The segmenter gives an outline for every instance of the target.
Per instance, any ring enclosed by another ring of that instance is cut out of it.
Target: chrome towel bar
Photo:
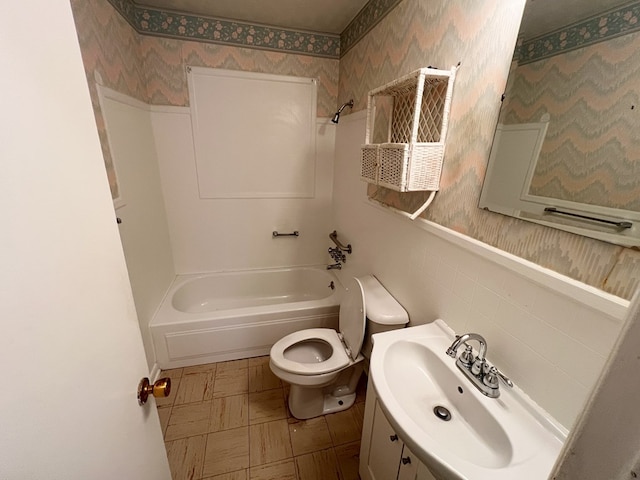
[[[564,215],[575,217],[579,218],[603,223],[615,226],[622,229],[628,229],[633,227],[633,223],[628,221],[613,221],[590,216],[573,213],[560,210],[555,207],[547,207],[543,210],[546,212]]]
[[[290,233],[279,233],[278,231],[274,231],[272,232],[272,236],[273,238],[280,237],[292,236],[297,237],[299,236],[299,230],[298,232],[297,230]]]

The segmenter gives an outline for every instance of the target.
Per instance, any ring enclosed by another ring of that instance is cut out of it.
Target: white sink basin
[[[446,355],[445,351],[454,339],[454,333],[441,319],[430,324],[374,335],[374,347],[371,361],[370,376],[382,407],[391,423],[402,439],[436,477],[444,479],[493,480],[501,479],[510,480],[547,480],[567,433],[515,387],[512,389],[500,384],[501,396],[496,399],[486,397],[456,368],[454,360]],[[433,412],[436,406],[446,407],[452,417],[445,421]]]

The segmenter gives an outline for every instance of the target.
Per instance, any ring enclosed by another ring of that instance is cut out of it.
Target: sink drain
[[[450,412],[446,407],[438,405],[433,408],[433,411],[437,418],[444,421],[449,421],[452,417]]]

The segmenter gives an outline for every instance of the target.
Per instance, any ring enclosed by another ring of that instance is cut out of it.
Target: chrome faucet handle
[[[498,384],[498,371],[496,367],[490,367],[489,372],[485,374],[482,380],[483,382],[487,387],[497,389],[499,385]]]
[[[473,353],[473,349],[470,345],[466,345],[465,350],[460,356],[459,359],[462,364],[467,368],[471,367],[475,360],[475,357]]]
[[[484,374],[483,373],[485,363],[486,365],[485,359],[478,356],[471,367],[471,373],[476,376]]]
[[[499,379],[503,381],[505,384],[511,388],[513,388],[514,385],[512,381],[502,373],[499,371],[497,371],[497,375]]]

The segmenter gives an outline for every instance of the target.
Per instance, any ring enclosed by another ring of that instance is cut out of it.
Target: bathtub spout
[[[327,265],[327,270],[336,269],[341,270],[342,266],[341,262],[336,262],[338,263]]]

